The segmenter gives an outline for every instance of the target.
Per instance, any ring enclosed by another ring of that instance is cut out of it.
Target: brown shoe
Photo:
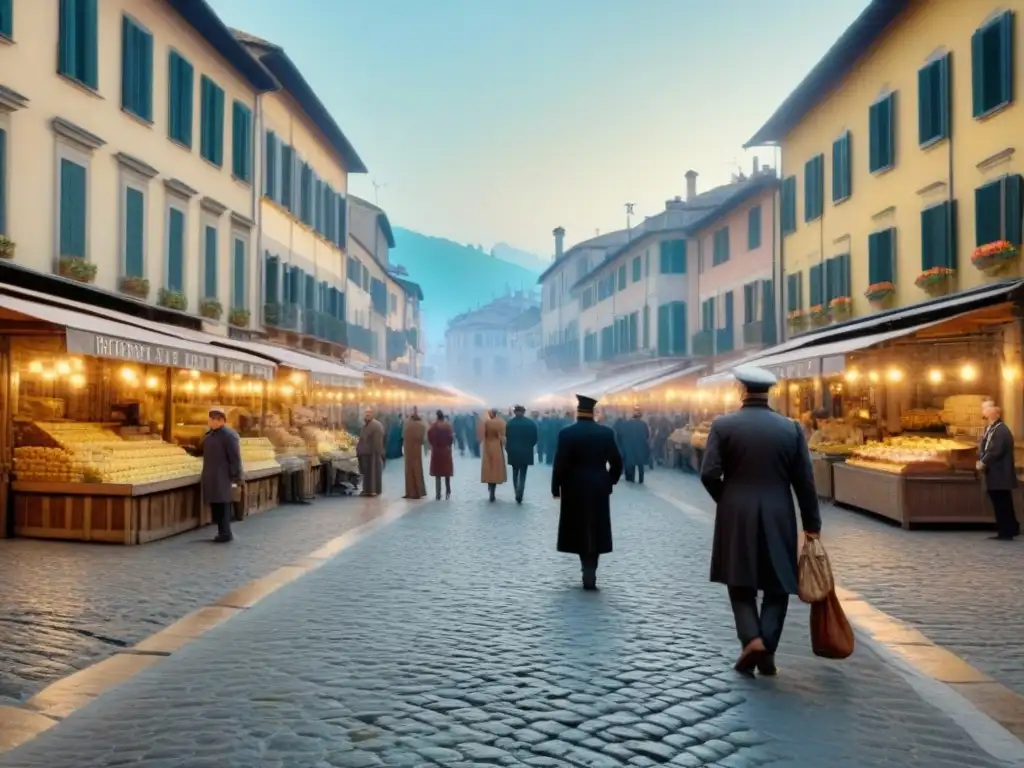
[[[757,664],[757,672],[763,676],[776,676],[778,673],[778,668],[775,662],[775,654],[766,652]]]
[[[734,667],[735,670],[746,675],[752,675],[766,653],[766,649],[761,638],[756,638],[745,646]]]

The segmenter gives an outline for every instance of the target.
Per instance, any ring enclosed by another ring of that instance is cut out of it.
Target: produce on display
[[[974,445],[944,438],[918,437],[893,437],[881,442],[875,442],[856,448],[848,462],[853,465],[899,473],[938,472],[972,467],[976,449]]]
[[[711,426],[710,422],[703,422],[693,429],[690,439],[690,443],[692,447],[702,450],[706,448],[706,446]]]
[[[247,473],[271,469],[279,469],[280,465],[276,459],[274,447],[270,440],[265,437],[248,437],[240,439],[240,447],[243,466],[243,471]]]
[[[287,456],[306,458],[308,452],[306,441],[298,435],[293,434],[286,429],[278,426],[265,429],[265,435],[272,444],[278,457]]]
[[[951,437],[964,436],[979,440],[987,425],[982,412],[982,403],[988,399],[987,395],[971,394],[950,396],[945,399],[941,416],[942,421],[947,425],[947,434]]]
[[[939,431],[944,429],[943,412],[935,409],[927,408],[904,410],[899,417],[902,430],[911,432],[932,431]]]

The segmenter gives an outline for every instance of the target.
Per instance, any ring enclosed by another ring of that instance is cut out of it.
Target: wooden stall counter
[[[235,505],[234,520],[240,521],[246,518],[278,507],[280,503],[280,489],[282,468],[278,466],[248,471],[245,472],[245,480],[243,486],[241,501]]]
[[[99,542],[129,545],[141,544],[175,535],[202,525],[199,476],[194,475],[137,485],[93,483],[56,483],[37,481],[14,481],[11,486],[14,497],[15,535],[20,537]]]
[[[817,494],[821,499],[828,500],[832,500],[834,495],[833,484],[833,462],[823,455],[812,452],[811,460],[813,475]]]

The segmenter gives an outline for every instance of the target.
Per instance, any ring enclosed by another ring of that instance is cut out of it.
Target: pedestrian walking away
[[[451,495],[451,479],[454,475],[453,462],[453,445],[455,438],[455,432],[451,424],[446,421],[444,413],[440,409],[436,413],[436,420],[428,431],[427,438],[431,450],[430,461],[430,475],[435,478],[436,499],[441,500],[441,480],[444,479],[446,501]]]
[[[647,423],[643,420],[641,409],[637,406],[634,410],[632,418],[628,420],[621,420],[616,423],[624,465],[625,480],[629,483],[636,481],[640,484],[644,484],[645,466],[650,460],[650,448],[651,432]]]
[[[498,415],[496,409],[490,409],[481,420],[477,435],[478,440],[481,446],[481,482],[487,484],[490,502],[494,502],[496,498],[496,486],[507,482],[507,473],[504,450],[506,439],[506,424]]]
[[[532,410],[530,417],[537,427],[538,437],[536,447],[536,459],[538,464],[544,464],[543,423],[539,410]]]
[[[201,487],[203,502],[210,505],[212,518],[217,527],[215,542],[224,543],[232,541],[231,519],[233,515],[233,505],[242,483],[242,467],[239,438],[236,432],[226,425],[226,416],[223,410],[215,408],[208,412],[208,429],[198,446],[198,452],[202,457]]]
[[[992,539],[1011,541],[1020,533],[1020,526],[1015,512],[1012,492],[1018,484],[1015,468],[1014,449],[1014,437],[1009,427],[1003,422],[1001,409],[994,401],[988,400],[982,404],[982,412],[988,423],[979,445],[977,468],[981,475],[995,514],[997,533]]]
[[[528,467],[534,465],[534,455],[538,440],[538,428],[536,422],[525,416],[525,407],[517,405],[513,408],[514,416],[506,425],[506,447],[508,463],[512,468],[513,484],[516,502],[521,504],[523,499]]]
[[[742,650],[734,668],[744,674],[776,675],[775,654],[782,635],[790,595],[798,594],[798,533],[793,498],[795,491],[804,532],[809,538],[820,535],[821,520],[806,437],[800,425],[773,411],[768,404],[768,393],[777,380],[767,369],[741,365],[732,371],[743,390],[742,408],[712,421],[701,469],[701,481],[716,504],[710,580],[727,585],[737,633]],[[760,613],[757,604],[757,592],[764,592]]]
[[[385,446],[383,425],[374,416],[373,409],[366,409],[364,413],[364,422],[357,442],[356,451],[363,487],[362,496],[378,496],[382,491],[382,478]]]
[[[405,490],[404,499],[421,499],[427,496],[423,468],[423,456],[427,430],[427,426],[418,413],[418,408],[414,406],[410,415],[403,426],[402,440],[404,459],[405,481]]]
[[[557,543],[557,551],[576,554],[580,557],[584,590],[595,590],[600,555],[613,552],[610,512],[610,499],[613,487],[621,477],[623,465],[613,430],[594,421],[594,411],[598,401],[578,394],[577,422],[559,431],[554,455],[551,486],[552,496],[561,501]]]

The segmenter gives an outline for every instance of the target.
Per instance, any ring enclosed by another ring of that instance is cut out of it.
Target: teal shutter
[[[641,278],[641,260],[639,256],[632,259],[632,282],[638,282]]]
[[[231,303],[232,309],[248,309],[248,304],[246,290],[246,245],[244,240],[235,237],[233,244],[232,285],[232,299]]]
[[[168,133],[170,138],[191,149],[193,140],[193,129],[194,71],[192,65],[173,49],[168,57],[169,83],[169,110]]]
[[[218,230],[212,226],[205,226],[204,231],[204,298],[218,298]]]
[[[949,137],[950,109],[950,54],[946,55],[920,69],[918,73],[918,104],[919,144],[924,146]]]
[[[1003,14],[999,23],[999,38],[1000,42],[999,55],[1000,91],[1000,103],[1012,103],[1014,99],[1014,63],[1013,26],[1015,16],[1012,11],[1008,11]]]
[[[0,0],[0,35],[7,37],[9,39],[13,38],[13,0]]]
[[[76,77],[77,65],[76,12],[77,4],[76,0],[60,0],[59,9],[58,72],[69,77]]]
[[[977,118],[1014,101],[1013,63],[1013,34],[1014,12],[1007,11],[983,26],[972,35],[972,96],[973,116]]]
[[[642,315],[642,346],[646,349],[650,347],[649,329],[650,321],[650,310],[649,306],[645,304]]]
[[[809,271],[810,291],[810,307],[816,307],[824,304],[823,298],[823,281],[824,277],[822,264],[817,264],[810,267]]]
[[[871,106],[869,112],[869,127],[870,131],[869,169],[872,173],[892,167],[895,162],[894,148],[893,113],[895,97],[895,93],[891,93]]]
[[[1005,180],[1005,192],[1004,196],[1005,210],[1005,223],[1004,238],[1015,245],[1020,246],[1024,240],[1024,198],[1024,178],[1020,175],[1010,175]],[[2,167],[0,167],[0,184],[2,184],[3,176]],[[0,222],[0,231],[2,231],[2,222]],[[0,202],[0,209],[2,209],[2,202]]]
[[[0,128],[0,234],[7,234],[7,203],[6,196],[7,180],[6,176],[7,168],[7,132]]]
[[[60,0],[59,14],[58,70],[62,74],[78,81],[95,90],[98,84],[98,64],[97,37],[98,33],[96,0]]]
[[[996,242],[1002,239],[1003,233],[1003,179],[998,180],[975,189],[975,205],[976,245],[981,246]]]
[[[79,23],[80,27],[78,52],[79,57],[80,80],[94,90],[98,88],[98,33],[97,0],[76,0],[79,10]]]
[[[659,270],[661,274],[666,274],[670,273],[670,253],[667,247],[667,241],[661,241],[659,244]]]
[[[278,184],[277,151],[278,147],[276,134],[272,131],[265,132],[265,164],[264,175],[265,183],[263,192],[265,196],[274,201],[278,201]]]
[[[60,255],[81,258],[86,258],[87,188],[86,190],[87,177],[86,168],[66,159],[61,159],[60,216]]]
[[[832,202],[839,202],[850,196],[852,192],[851,175],[851,134],[848,132],[833,142],[832,153]]]
[[[671,309],[668,304],[663,304],[658,307],[657,330],[657,348],[659,356],[666,356],[670,354],[670,347]]]
[[[972,115],[976,118],[981,117],[987,111],[985,95],[985,56],[984,29],[979,29],[973,33],[971,39],[972,61]]]
[[[168,218],[167,287],[169,291],[184,292],[184,253],[185,231],[185,213],[174,207],[170,207]]]
[[[922,272],[934,267],[956,268],[956,201],[948,201],[924,210],[921,214],[922,242]]]
[[[748,213],[748,250],[753,250],[759,248],[761,244],[761,231],[762,227],[761,220],[761,208],[759,205],[750,209]]]
[[[232,171],[235,178],[247,182],[251,182],[252,168],[251,156],[252,134],[252,111],[245,105],[235,100],[233,104],[232,125]]]
[[[218,167],[223,166],[224,112],[224,91],[204,74],[201,79],[201,143],[200,150],[203,157]]]
[[[269,252],[265,252],[265,271],[264,302],[270,304],[275,304],[279,302],[280,281],[280,259],[276,256],[272,256]]]
[[[895,228],[889,228],[884,230],[870,234],[868,239],[869,253],[869,285],[887,282],[894,282],[895,276]]]
[[[781,227],[783,235],[790,234],[796,230],[797,220],[796,204],[797,202],[797,181],[795,176],[790,176],[785,179],[782,185],[781,216]]]
[[[304,307],[309,310],[315,309],[315,287],[316,283],[314,275],[305,275],[304,296]],[[386,314],[380,310],[379,302],[373,302],[375,308],[379,314]]]
[[[146,121],[152,121],[152,36],[128,16],[122,16],[122,61],[121,84],[121,104],[124,109]]]
[[[145,201],[143,193],[131,187],[127,187],[125,201],[125,234],[124,275],[128,277],[144,277],[144,213]]]

